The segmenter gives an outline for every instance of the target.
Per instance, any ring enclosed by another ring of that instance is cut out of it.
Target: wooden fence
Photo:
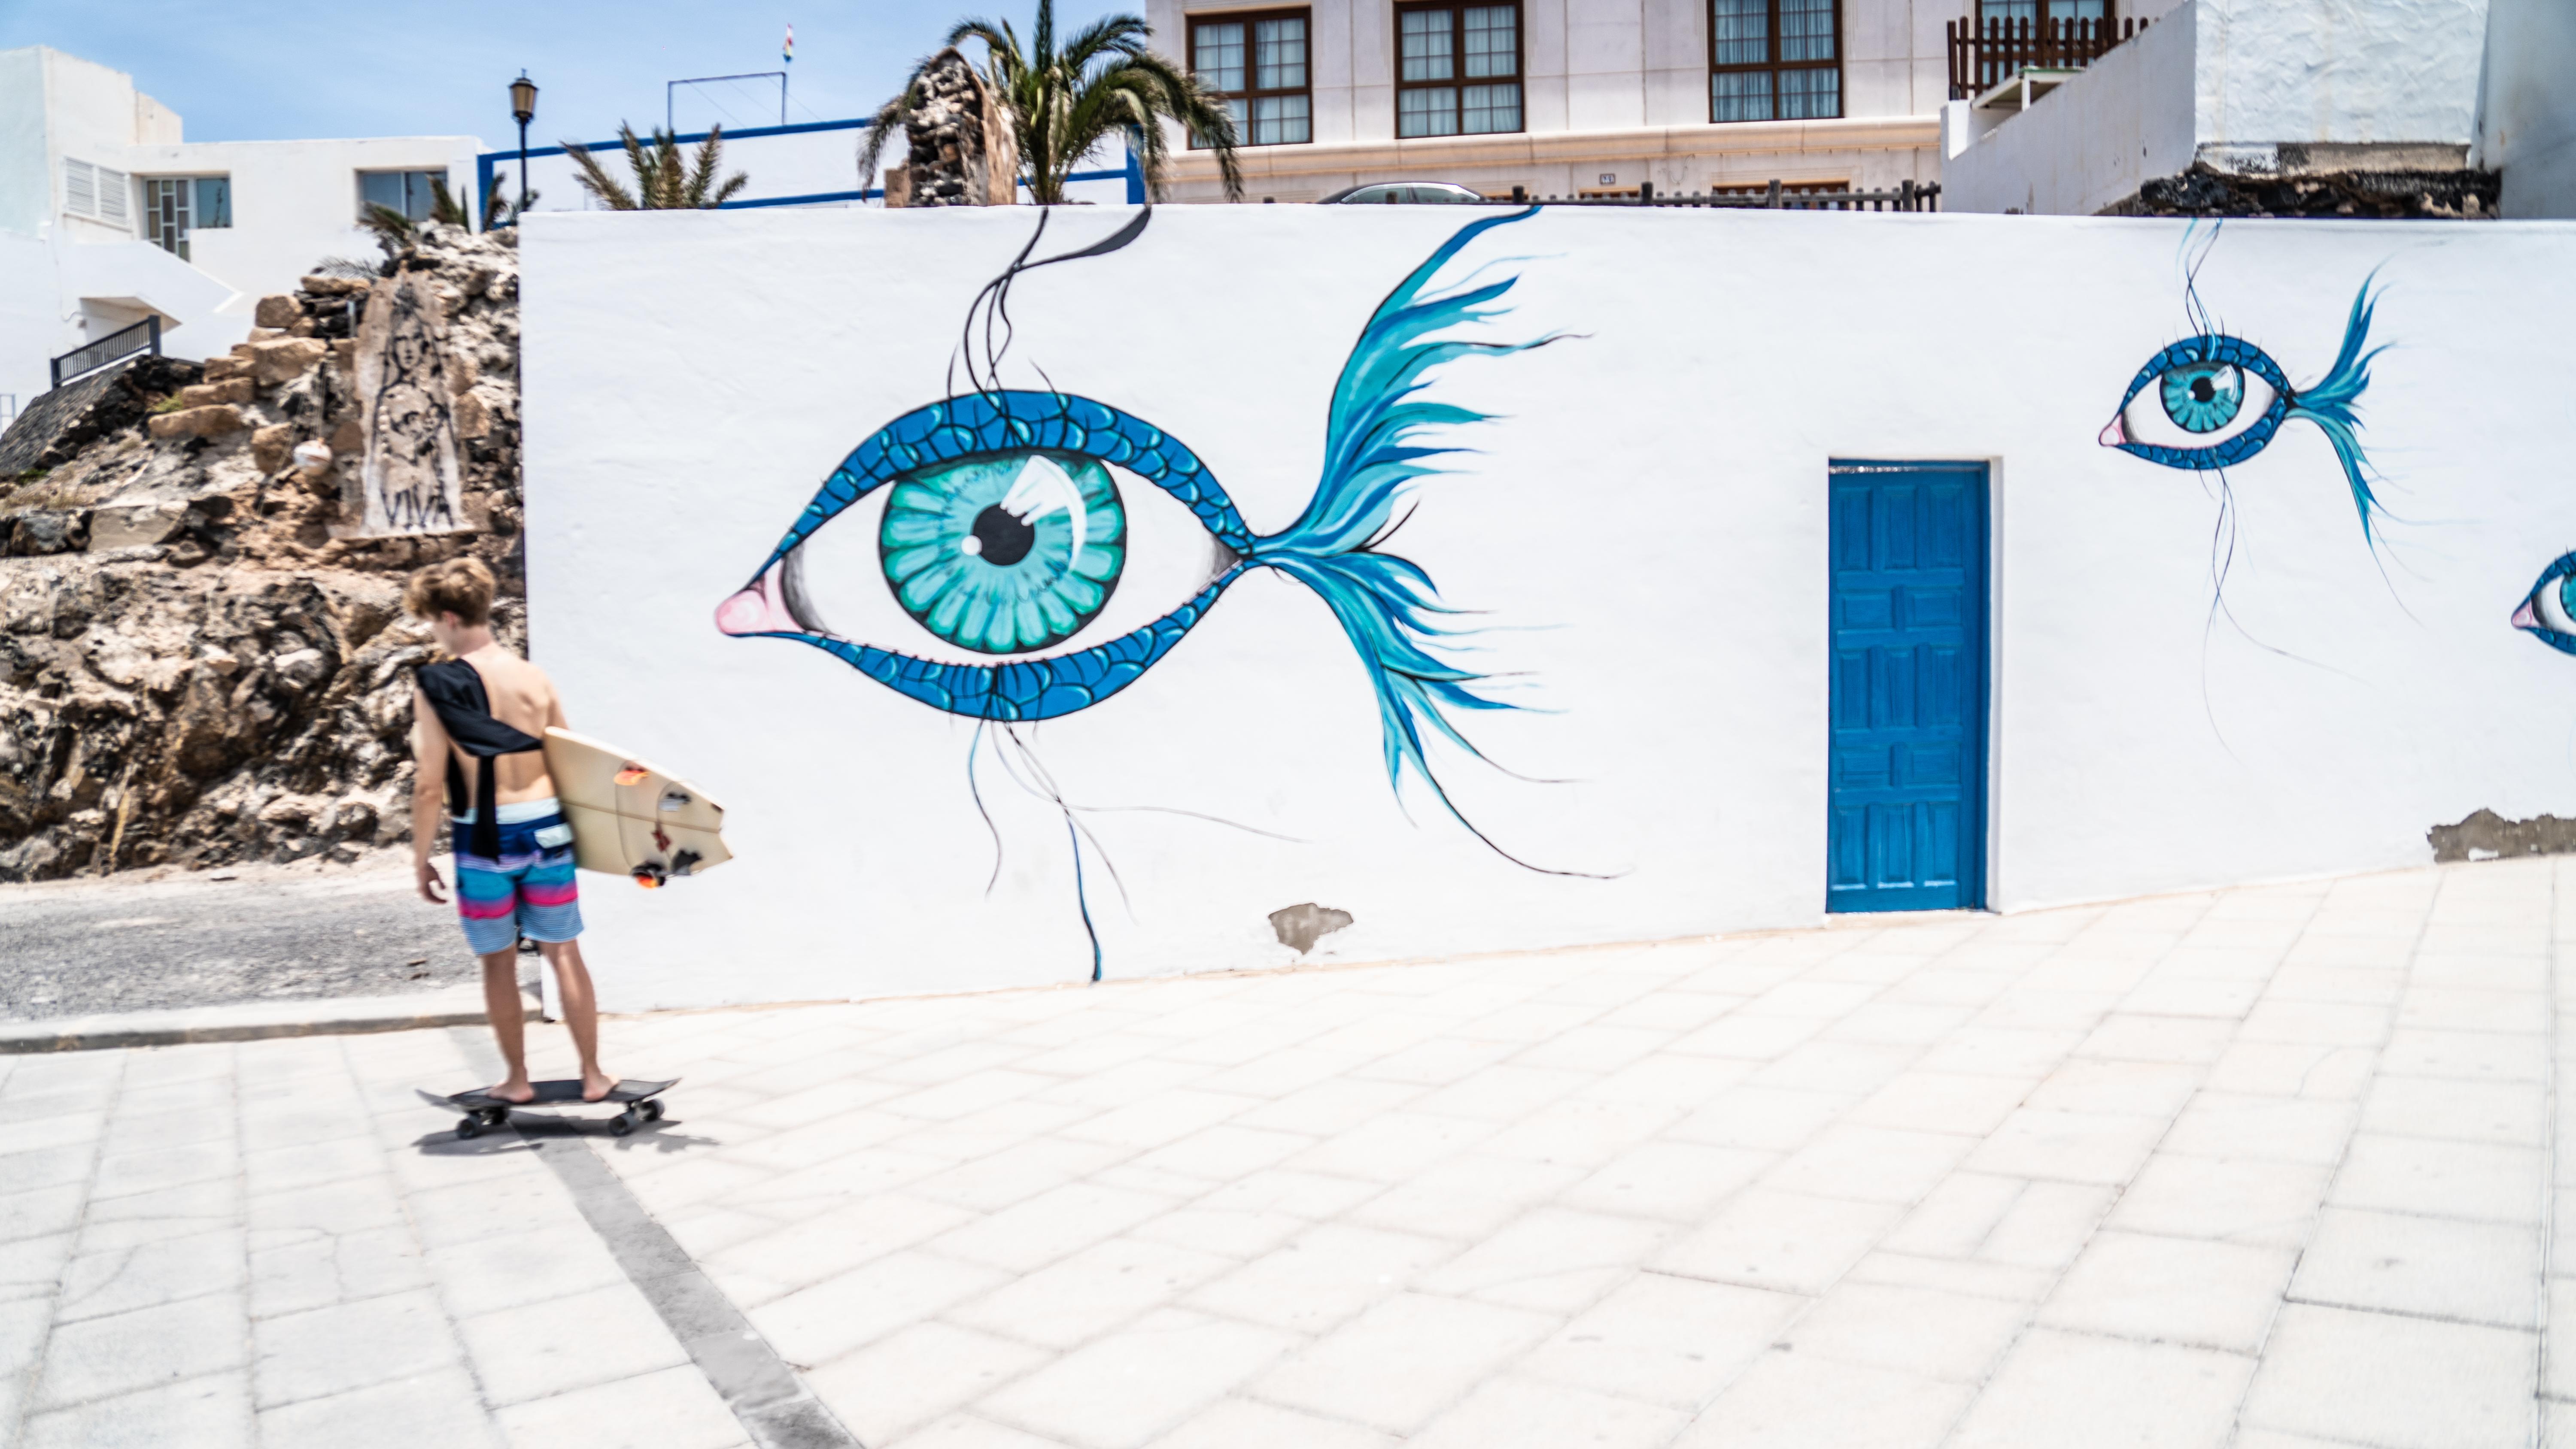
[[[2149,22],[2132,17],[2064,20],[2044,17],[2036,19],[1965,19],[1947,23],[1950,99],[1972,99],[2029,68],[2082,69],[2146,27]]]

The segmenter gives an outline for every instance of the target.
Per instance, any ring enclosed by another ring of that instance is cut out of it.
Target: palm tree
[[[721,162],[721,126],[713,127],[691,160],[684,157],[672,132],[654,127],[648,141],[639,138],[629,124],[621,122],[617,133],[636,183],[632,190],[611,175],[587,147],[570,141],[561,143],[580,171],[576,178],[581,187],[610,209],[707,209],[727,201],[748,184],[747,174],[737,172],[719,184],[715,178]]]
[[[976,39],[987,46],[986,78],[992,93],[1007,107],[1025,177],[1037,205],[1062,204],[1066,179],[1080,161],[1113,135],[1123,134],[1135,150],[1151,196],[1162,198],[1169,156],[1162,121],[1175,121],[1213,150],[1229,200],[1241,200],[1242,187],[1235,154],[1237,139],[1231,115],[1192,75],[1146,45],[1151,32],[1141,17],[1120,13],[1094,21],[1057,47],[1052,0],[1038,0],[1033,49],[1025,53],[1010,23],[978,19],[962,20],[947,34],[946,47]],[[918,65],[903,92],[878,111],[859,162],[863,182],[872,182],[892,129],[907,122],[926,97],[922,82],[927,60]]]

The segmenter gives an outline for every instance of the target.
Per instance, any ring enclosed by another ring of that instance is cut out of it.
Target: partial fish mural
[[[1120,406],[1070,392],[1001,387],[1011,282],[1030,269],[1120,250],[1145,232],[1150,207],[1101,243],[1031,263],[1046,217],[1011,266],[971,303],[947,397],[889,421],[844,457],[742,588],[717,605],[715,625],[728,636],[801,641],[923,705],[980,721],[968,771],[990,725],[1008,768],[1064,812],[1079,882],[1087,830],[1010,727],[1090,710],[1135,684],[1173,650],[1236,582],[1260,568],[1294,579],[1326,602],[1372,682],[1390,786],[1415,778],[1448,815],[1515,864],[1453,805],[1425,750],[1436,737],[1483,759],[1458,726],[1462,714],[1516,708],[1482,687],[1490,677],[1453,658],[1454,613],[1427,571],[1386,547],[1415,481],[1448,470],[1438,461],[1463,451],[1436,436],[1492,415],[1425,395],[1436,373],[1460,358],[1509,356],[1561,340],[1563,333],[1509,341],[1460,336],[1500,318],[1517,277],[1478,268],[1444,285],[1440,275],[1478,237],[1539,214],[1536,206],[1463,225],[1398,283],[1367,319],[1330,395],[1322,475],[1302,513],[1279,533],[1255,534],[1205,459],[1178,438]],[[825,621],[805,575],[807,543],[842,513],[889,489],[877,536],[883,582],[920,636],[870,640],[847,637]],[[1131,570],[1131,508],[1113,468],[1178,500],[1208,536],[1203,562],[1189,569],[1187,598],[1153,620],[1102,639],[1093,628]],[[1097,980],[1100,950],[1084,900]],[[971,391],[954,387],[961,366]]]

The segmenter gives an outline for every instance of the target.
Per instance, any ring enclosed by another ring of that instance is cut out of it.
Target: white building
[[[1945,126],[1944,209],[2086,216],[2125,206],[2147,184],[2201,167],[2218,176],[2256,181],[2336,173],[2453,174],[2501,169],[2507,216],[2576,216],[2568,148],[2576,123],[2566,71],[2576,52],[2576,7],[2553,0],[2191,0],[2078,73],[2033,72],[2030,81],[1951,103]]]
[[[1148,0],[1155,42],[1232,101],[1245,142],[1240,157],[1248,198],[1298,202],[1370,180],[1443,180],[1502,195],[1517,185],[1534,195],[1631,194],[1644,181],[1665,192],[1764,187],[1774,178],[1793,188],[1874,190],[1939,178],[1939,112],[1952,91],[1946,27],[1981,3],[2000,14],[2031,8],[2029,0],[1655,0],[1615,6],[1572,0],[1432,4],[1432,0],[1318,0],[1296,7],[1208,0]],[[1201,151],[1180,163],[1180,199],[1211,199],[1219,193],[1214,164]],[[2099,10],[2111,0],[2045,0]]]
[[[285,291],[326,256],[377,259],[379,250],[355,221],[366,201],[383,201],[416,218],[428,216],[431,178],[445,179],[462,197],[470,188],[482,142],[468,136],[257,142],[186,143],[179,115],[138,90],[126,74],[46,47],[0,51],[0,415],[50,387],[49,359],[158,316],[167,353],[194,358],[219,354],[246,336],[258,296]]]

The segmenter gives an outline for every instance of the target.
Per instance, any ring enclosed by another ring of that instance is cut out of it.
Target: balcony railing
[[[1947,23],[1950,99],[1973,99],[2029,69],[2081,69],[2147,27],[2148,22],[2132,17],[2089,19],[2039,19],[1970,18]]]
[[[155,315],[50,360],[51,381],[54,388],[140,353],[159,354],[161,343],[161,317]]]

